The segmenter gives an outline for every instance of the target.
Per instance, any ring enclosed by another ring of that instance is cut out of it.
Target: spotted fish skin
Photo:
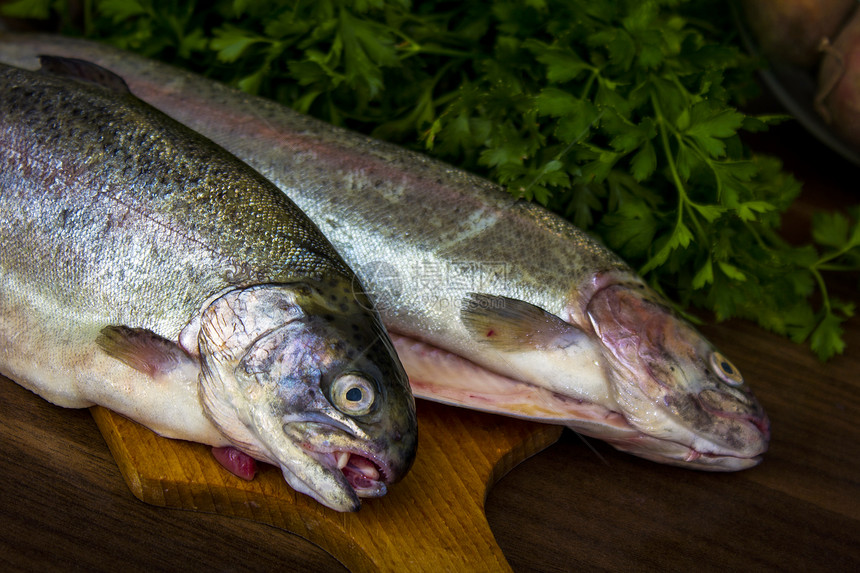
[[[105,405],[168,436],[235,448],[280,467],[292,487],[337,510],[357,510],[360,497],[378,496],[408,471],[415,454],[417,426],[413,400],[405,374],[385,330],[352,271],[306,215],[264,177],[215,144],[134,97],[119,78],[103,70],[113,82],[104,82],[92,64],[45,57],[42,73],[0,65],[0,293],[0,372],[60,406]],[[338,464],[352,456],[371,478],[351,480]]]
[[[121,75],[143,99],[217,142],[265,175],[310,216],[367,286],[393,339],[417,396],[492,412],[562,424],[612,443],[618,448],[652,460],[694,468],[727,471],[758,464],[770,438],[767,416],[736,368],[615,255],[585,233],[538,206],[515,200],[494,184],[424,156],[319,122],[289,109],[185,72],[95,43],[52,37],[8,36],[0,41],[0,57],[23,65],[37,53],[55,53],[93,61]]]

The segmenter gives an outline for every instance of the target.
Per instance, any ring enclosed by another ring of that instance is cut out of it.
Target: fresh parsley
[[[785,118],[750,116],[737,109],[753,84],[753,62],[738,48],[724,2],[672,0],[506,0],[459,2],[392,0],[221,1],[93,0],[81,3],[64,0],[18,0],[2,7],[8,16],[58,19],[62,31],[106,40],[118,46],[188,67],[333,122],[420,149],[498,181],[514,195],[541,203],[600,236],[656,287],[684,305],[710,308],[719,320],[742,316],[809,346],[823,360],[843,351],[842,323],[854,313],[854,304],[832,297],[824,273],[860,270],[860,208],[814,216],[811,244],[793,247],[779,236],[780,217],[800,192],[800,184],[784,172],[776,159],[755,154],[744,145],[740,133],[760,130]],[[70,7],[84,8],[77,16]]]

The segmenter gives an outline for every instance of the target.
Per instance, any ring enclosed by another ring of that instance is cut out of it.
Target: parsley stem
[[[414,56],[421,55],[430,55],[447,56],[457,58],[470,60],[474,59],[479,55],[475,52],[467,52],[450,49],[427,47],[414,43],[406,50],[404,54],[400,57],[401,61]]]
[[[823,256],[811,266],[809,268],[819,286],[823,303],[827,314],[832,314],[832,310],[827,290],[826,284],[820,270],[839,270],[839,265],[828,265],[827,263],[836,259],[843,255],[853,248],[858,246],[854,241],[848,241],[843,247]]]
[[[688,213],[690,221],[692,221],[699,236],[700,241],[704,244],[708,244],[708,236],[701,224],[698,217],[696,215],[695,208],[695,204],[691,201],[687,200],[685,204],[685,207]]]
[[[850,241],[841,248],[823,256],[815,263],[814,268],[822,268],[827,263],[842,256],[850,250],[858,246],[855,242]]]
[[[592,68],[591,74],[586,82],[579,99],[585,100],[585,99],[590,91],[595,79],[599,76],[599,69],[595,68]]]
[[[832,314],[831,306],[826,284],[821,274],[818,269],[818,262],[809,268],[819,287],[823,304],[827,315]]]
[[[678,200],[677,215],[675,225],[675,231],[682,226],[684,209],[689,209],[688,200],[685,187],[678,171],[675,158],[672,152],[665,116],[664,116],[654,93],[652,91],[651,99],[654,110],[656,122],[659,127],[662,143],[673,181],[678,193]]]
[[[396,28],[385,26],[392,34],[401,38],[402,42],[395,47],[404,54],[400,56],[401,61],[416,55],[435,55],[466,59],[475,59],[479,54],[475,51],[465,51],[441,47],[426,46],[416,41],[400,30]]]
[[[679,194],[679,213],[683,203],[686,198],[686,191],[677,168],[675,158],[672,152],[667,130],[666,125],[666,120],[657,101],[656,95],[652,92],[651,99],[655,114],[656,121],[659,127],[662,143],[674,184]]]
[[[857,267],[852,265],[819,264],[815,267],[822,271],[849,272],[856,271]]]
[[[758,230],[748,223],[746,223],[747,229],[753,237],[757,244],[764,250],[773,253],[774,251],[773,247],[769,244],[765,242]]]

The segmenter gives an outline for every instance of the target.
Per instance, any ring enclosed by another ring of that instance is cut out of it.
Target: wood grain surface
[[[92,414],[132,493],[140,500],[154,505],[209,512],[263,522],[296,534],[320,546],[355,573],[405,570],[432,573],[442,570],[509,571],[506,561],[485,519],[484,504],[488,488],[515,465],[557,441],[563,428],[457,409],[423,401],[418,404],[419,446],[417,458],[410,473],[381,499],[365,500],[359,513],[338,513],[289,488],[278,469],[262,463],[256,478],[247,482],[223,470],[204,445],[161,438],[146,428],[102,407],[91,407]]]
[[[572,571],[613,570],[668,571],[704,570],[843,571],[860,569],[860,322],[856,317],[846,325],[847,353],[823,365],[808,350],[739,320],[701,328],[741,369],[771,417],[773,435],[771,447],[760,467],[733,474],[704,473],[659,465],[622,454],[593,439],[586,442],[566,430],[558,442],[513,469],[492,488],[484,506],[492,532],[513,571]],[[162,571],[207,569],[217,571],[344,571],[340,562],[314,544],[270,525],[236,517],[166,508],[140,502],[130,493],[89,411],[58,409],[4,378],[0,383],[0,570]],[[806,181],[804,196],[786,219],[788,236],[802,237],[812,205],[830,207],[860,202],[856,168],[844,164],[795,127],[788,126],[757,140],[757,146],[783,156],[787,166]],[[857,276],[840,277],[834,284],[842,297],[857,300]],[[448,467],[441,480],[458,480],[469,468]],[[413,535],[426,525],[423,515],[411,512]],[[443,408],[450,422],[476,415]],[[451,562],[446,570],[471,570],[468,564]],[[514,422],[488,415],[492,425]],[[438,491],[451,491],[447,483],[438,483]],[[410,553],[409,558],[419,564],[423,556]],[[451,529],[453,537],[466,533]]]

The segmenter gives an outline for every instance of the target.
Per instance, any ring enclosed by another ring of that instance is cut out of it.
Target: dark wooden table
[[[588,445],[567,431],[560,442],[515,468],[494,487],[487,502],[487,515],[495,535],[515,571],[626,570],[655,571],[692,569],[860,571],[860,321],[855,318],[846,326],[847,353],[823,365],[806,349],[740,320],[702,329],[739,366],[772,418],[773,440],[761,466],[736,474],[712,474],[662,466],[622,454],[592,439]],[[53,406],[4,378],[0,378],[0,569],[22,571],[69,570],[103,571],[196,570],[234,571],[289,570],[330,571],[344,568],[323,550],[291,534],[250,521],[146,505],[132,497],[88,411],[65,410]],[[801,236],[808,220],[810,205],[837,206],[860,202],[857,180],[860,170],[834,157],[797,128],[789,124],[755,143],[784,157],[787,166],[807,181],[803,199],[787,218],[790,234]],[[840,278],[835,285],[843,297],[857,300],[857,276]]]

